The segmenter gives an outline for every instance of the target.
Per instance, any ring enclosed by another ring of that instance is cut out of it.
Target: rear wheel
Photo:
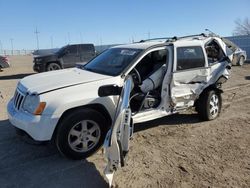
[[[198,115],[199,113],[201,119],[206,120],[211,120],[216,119],[219,115],[221,110],[222,102],[221,94],[217,91],[213,90],[208,90],[210,91],[204,91],[206,92],[202,93],[197,103],[196,110],[198,111]]]
[[[46,69],[48,70],[46,71],[50,71],[57,70],[61,69],[61,67],[58,63],[54,62],[48,64]]]
[[[240,66],[242,66],[244,63],[245,59],[242,55],[239,59],[238,63],[236,63]]]
[[[90,109],[81,109],[72,112],[63,119],[58,128],[56,138],[56,144],[59,151],[64,155],[69,158],[78,160],[88,157],[97,151],[103,143],[109,126],[104,116],[100,113],[94,110]]]

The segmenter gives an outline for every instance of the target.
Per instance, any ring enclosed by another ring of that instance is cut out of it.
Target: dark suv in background
[[[33,67],[34,71],[38,72],[42,72],[56,70],[73,67],[75,67],[76,63],[86,63],[96,55],[95,48],[93,44],[74,44],[72,45],[67,45],[61,48],[57,51],[54,53],[46,55],[38,56],[34,57],[34,65]]]

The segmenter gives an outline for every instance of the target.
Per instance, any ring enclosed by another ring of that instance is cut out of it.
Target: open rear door
[[[130,105],[129,107],[130,95],[131,91],[133,88],[133,81],[131,76],[129,76],[125,81],[120,96],[116,111],[116,114],[111,128],[107,134],[104,143],[105,157],[107,160],[107,164],[104,173],[109,182],[109,186],[111,187],[113,178],[113,175],[116,170],[121,167],[124,166],[125,161],[125,157],[129,150],[129,141],[132,136],[133,132],[133,126]]]
[[[171,95],[172,105],[176,110],[193,106],[195,100],[199,95],[202,90],[209,80],[210,72],[210,67],[208,67],[205,60],[204,51],[201,46],[188,46],[184,47],[177,47],[176,52],[176,56],[173,70],[171,86]]]
[[[230,65],[230,61],[227,60],[226,56],[221,53],[218,53],[218,57],[213,60],[212,61],[210,57],[201,46],[187,46],[185,47],[177,47],[175,51],[176,56],[173,70],[171,86],[171,95],[172,105],[177,111],[185,108],[193,106],[195,101],[199,96],[202,91],[209,85],[218,83],[219,84],[224,83],[218,79],[224,77],[227,81],[229,74]],[[220,48],[221,52],[223,50]],[[221,58],[219,56],[221,54]]]

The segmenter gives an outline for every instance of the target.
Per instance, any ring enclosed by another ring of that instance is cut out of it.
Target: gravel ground
[[[188,111],[184,113],[171,116],[145,123],[135,125],[135,133],[131,145],[130,152],[128,158],[127,165],[115,174],[113,183],[115,187],[123,188],[128,187],[250,187],[250,70],[250,64],[246,64],[242,67],[233,67],[231,79],[224,85],[223,104],[223,109],[219,118],[213,121],[205,122],[201,122],[196,113]],[[15,56],[10,58],[12,67],[0,73],[0,88],[3,98],[0,99],[0,187],[103,187],[108,187],[107,183],[103,176],[103,169],[105,165],[101,150],[93,156],[84,161],[72,161],[60,156],[53,144],[39,145],[32,145],[17,136],[14,129],[9,122],[6,112],[6,107],[7,103],[13,95],[18,80],[35,72],[32,71],[32,56]]]

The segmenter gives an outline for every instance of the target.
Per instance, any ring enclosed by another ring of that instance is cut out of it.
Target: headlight
[[[24,101],[23,108],[24,110],[29,112],[30,113],[37,115],[41,115],[41,114],[43,111],[46,105],[46,103],[44,102],[40,102],[39,96],[37,95],[27,95]]]
[[[34,60],[36,61],[34,62],[38,63],[42,61],[42,59],[40,58],[38,58]]]

